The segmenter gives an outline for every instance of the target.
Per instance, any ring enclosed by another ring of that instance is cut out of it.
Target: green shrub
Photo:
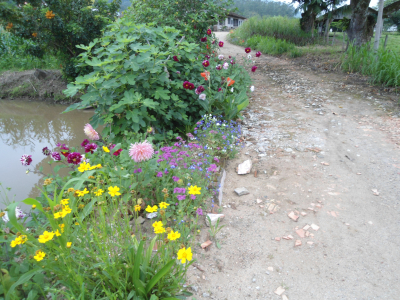
[[[400,56],[394,52],[380,48],[377,52],[374,52],[370,44],[366,44],[358,48],[357,46],[350,45],[346,53],[342,57],[342,69],[347,72],[359,72],[364,75],[371,76],[371,82],[388,86],[400,87]]]

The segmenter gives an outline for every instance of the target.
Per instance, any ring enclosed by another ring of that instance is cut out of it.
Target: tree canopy
[[[296,14],[295,9],[292,4],[288,4],[283,2],[272,1],[262,0],[235,0],[234,5],[238,10],[238,14],[242,15],[248,18],[255,16],[281,16],[294,17]]]

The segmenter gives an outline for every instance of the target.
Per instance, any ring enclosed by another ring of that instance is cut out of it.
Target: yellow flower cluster
[[[56,15],[52,12],[54,11],[47,11],[45,15],[47,19],[53,19],[55,16]]]
[[[54,232],[43,231],[45,232],[43,234],[39,236],[38,241],[41,243],[45,243],[53,239],[53,238],[55,234]]]
[[[24,244],[27,240],[27,236],[25,235],[20,235],[16,237],[15,240],[11,241],[11,247],[14,247],[18,245]]]
[[[54,213],[54,218],[57,219],[59,218],[63,218],[68,214],[72,212],[72,209],[69,207],[68,202],[69,204],[69,199],[63,199],[62,201],[61,199],[62,208],[63,209],[59,212]]]
[[[45,179],[43,184],[44,186],[49,185],[52,183],[53,179],[51,178],[47,178],[49,179]]]
[[[79,165],[78,170],[80,172],[82,172],[95,169],[98,168],[98,169],[102,168],[101,164],[99,164],[92,166],[88,163],[84,161],[85,162],[83,162]]]
[[[165,227],[164,229],[162,221],[156,221],[158,222],[154,222],[152,225],[154,229],[154,231],[156,234],[160,234],[165,232]]]
[[[77,196],[82,197],[86,194],[90,193],[89,192],[86,187],[83,191],[77,190],[75,192]]]
[[[141,210],[141,206],[140,205],[136,205],[134,206],[135,212],[137,212]]]

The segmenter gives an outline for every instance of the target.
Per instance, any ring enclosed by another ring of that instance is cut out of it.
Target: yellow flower
[[[109,153],[110,151],[107,147],[103,146],[103,151]]]
[[[135,212],[140,211],[141,210],[141,206],[139,205],[135,205],[134,210],[135,208]]]
[[[165,202],[160,202],[162,203],[159,203],[160,208],[162,209],[166,208],[171,204],[169,204]]]
[[[45,179],[43,185],[46,186],[51,184],[53,179],[51,178],[47,178],[49,179]]]
[[[108,187],[108,191],[110,192],[108,192],[112,197],[117,196],[122,194],[118,192],[120,190],[119,187],[115,186],[113,187]]]
[[[86,187],[83,191],[78,191],[77,193],[79,197],[83,197],[84,195],[89,193],[89,192]]]
[[[37,33],[35,31],[33,34],[32,32],[32,36],[36,38],[37,37]]]
[[[56,212],[58,213],[54,213],[54,218],[57,219],[62,217],[62,216],[61,212]]]
[[[35,209],[36,207],[36,205],[32,205],[32,209]]]
[[[43,235],[40,235],[38,241],[41,243],[46,243],[48,241],[52,240],[54,236],[55,233],[53,232],[44,231]]]
[[[99,190],[95,192],[96,197],[97,196],[100,196],[105,192],[101,189],[99,189]]]
[[[78,226],[80,224],[77,222],[75,222],[75,225]]]
[[[68,193],[73,192],[75,192],[74,188],[69,188],[67,191]]]
[[[185,265],[186,261],[191,261],[192,259],[192,254],[190,246],[189,248],[183,248],[178,251],[177,258],[177,259],[182,261],[180,262]]]
[[[61,236],[61,234],[58,229],[55,231],[55,235],[57,236]]]
[[[196,195],[196,194],[200,195],[201,194],[200,190],[201,192],[201,187],[193,186],[192,185],[188,188],[189,194]]]
[[[64,231],[65,224],[60,224],[58,225],[61,229],[62,234]]]
[[[85,161],[83,162],[79,165],[78,170],[79,172],[83,172],[87,170],[91,170],[91,167],[89,163],[86,163]]]
[[[40,250],[39,249],[36,253],[36,256],[35,254],[34,258],[36,261],[40,261],[44,259],[42,258],[44,258],[46,254]]]
[[[69,203],[69,199],[63,199],[59,202],[63,205],[67,205]]]
[[[103,165],[99,164],[95,166],[99,169],[103,168],[102,167],[102,166]]]
[[[149,204],[146,209],[147,212],[152,213],[157,211],[158,208],[155,204],[152,208]]]
[[[180,238],[181,234],[177,231],[175,233],[172,229],[171,231],[168,235],[168,239],[172,240],[176,240],[176,239]]]
[[[12,241],[11,242],[10,246],[13,248],[18,245],[19,245],[18,240],[16,239]]]
[[[154,228],[159,227],[161,226],[162,228],[163,224],[162,221],[157,221],[152,224],[152,225]]]
[[[154,231],[156,234],[160,234],[165,232],[165,228],[161,226],[156,226],[158,227],[154,227]]]
[[[73,242],[67,242],[66,247],[69,248],[71,247],[72,243]]]
[[[53,11],[47,11],[45,15],[47,19],[48,18],[49,19],[53,19],[55,17],[55,13],[54,15]]]
[[[24,244],[26,242],[27,238],[27,236],[25,235],[21,235],[17,237],[16,236],[15,240],[12,241],[10,245],[12,246],[10,247],[15,247],[17,245]]]

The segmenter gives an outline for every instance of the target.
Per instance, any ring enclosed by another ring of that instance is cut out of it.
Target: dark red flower
[[[214,41],[213,39],[212,44],[215,44],[215,40]]]
[[[42,153],[47,156],[51,154],[51,151],[47,148],[49,147],[45,147],[42,149]]]
[[[205,55],[206,60],[207,59],[210,59],[210,56],[209,55]]]
[[[210,64],[208,60],[204,60],[202,63],[202,64],[204,67],[208,67]]]
[[[179,60],[177,56],[173,56],[173,60],[177,62],[179,62]]]
[[[259,50],[256,54],[256,57],[260,57],[261,56],[261,52]]]
[[[199,95],[205,90],[203,86],[201,85],[197,87],[195,92],[198,96]]]
[[[207,37],[204,37],[199,40],[202,42],[206,42],[207,41]]]
[[[230,62],[232,65],[236,63],[234,62],[236,61],[232,60]]]
[[[220,46],[218,47],[223,47],[224,44],[221,40],[218,45]]]
[[[193,90],[195,87],[193,83],[188,83],[190,84],[189,89],[189,90]]]
[[[222,87],[218,88],[218,92],[219,92],[223,89],[221,88]]]
[[[93,154],[94,150],[95,152],[97,148],[97,145],[93,143],[92,144],[88,144],[84,147],[85,149],[85,153],[88,153],[89,152]]]
[[[84,139],[82,143],[81,144],[82,147],[84,147],[91,142],[87,139]]]
[[[257,66],[253,66],[251,70],[253,72],[255,72],[258,67]]]
[[[251,48],[247,47],[246,49],[245,47],[245,52],[248,53],[252,52],[251,51]]]
[[[70,153],[67,157],[68,164],[69,163],[73,163],[71,164],[77,165],[81,162],[82,158],[81,154],[77,152],[72,152],[74,153]]]
[[[118,156],[122,151],[122,149],[120,149],[116,151],[112,154],[115,156]]]
[[[212,32],[211,29],[208,29],[207,31],[207,35],[211,35]]]
[[[190,82],[189,81],[185,81],[183,84],[183,86],[185,89],[189,89],[190,85]]]
[[[61,157],[59,153],[57,152],[53,152],[51,153],[51,157],[52,157],[54,161],[61,161]]]

